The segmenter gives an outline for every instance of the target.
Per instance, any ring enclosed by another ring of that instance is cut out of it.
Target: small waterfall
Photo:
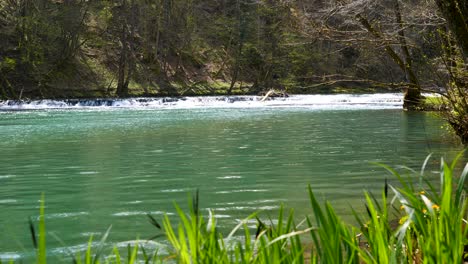
[[[268,98],[262,102],[262,96],[220,96],[186,97],[137,98],[122,99],[118,98],[87,99],[41,100],[12,100],[0,101],[0,110],[29,110],[52,109],[105,109],[120,108],[177,109],[204,108],[232,108],[291,107],[297,107],[328,110],[339,109],[401,109],[403,104],[403,95],[400,93],[386,93],[384,94],[364,94],[310,95],[293,95],[283,98]]]

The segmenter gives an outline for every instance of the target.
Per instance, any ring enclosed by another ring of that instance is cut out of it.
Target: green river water
[[[173,201],[187,207],[188,194],[198,188],[204,214],[208,214],[206,208],[213,208],[221,230],[228,230],[252,212],[261,210],[264,218],[275,215],[281,202],[288,208],[295,208],[298,218],[310,212],[306,189],[309,183],[321,198],[330,199],[345,218],[350,217],[350,205],[359,208],[363,203],[363,190],[380,191],[388,173],[369,162],[383,162],[390,165],[406,165],[418,169],[427,154],[434,153],[434,158],[428,168],[428,174],[435,176],[436,162],[441,155],[450,159],[463,148],[448,135],[442,119],[431,113],[406,113],[400,110],[317,110],[291,107],[277,108],[141,109],[0,111],[0,233],[0,258],[15,258],[32,253],[32,245],[28,228],[28,216],[37,224],[41,193],[45,194],[47,231],[63,240],[64,246],[48,235],[47,240],[51,254],[62,254],[65,246],[74,251],[83,249],[90,235],[94,234],[98,238],[112,224],[109,242],[114,243],[149,237],[157,233],[147,220],[145,214],[150,213],[159,220],[165,212],[174,214]]]

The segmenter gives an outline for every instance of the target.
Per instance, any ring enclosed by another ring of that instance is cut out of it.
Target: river
[[[28,228],[28,216],[37,224],[41,193],[45,194],[48,249],[52,255],[65,254],[67,248],[72,251],[84,250],[90,234],[96,235],[96,240],[112,225],[109,242],[114,243],[149,237],[157,233],[147,220],[145,214],[150,213],[157,219],[161,219],[164,213],[174,214],[174,201],[186,208],[189,193],[199,188],[202,212],[208,215],[208,207],[213,210],[221,230],[229,230],[250,213],[260,210],[263,218],[274,217],[281,203],[287,208],[295,208],[298,219],[310,213],[306,189],[309,183],[320,198],[330,200],[344,218],[351,218],[350,206],[362,207],[364,190],[379,192],[389,174],[371,162],[382,162],[393,166],[404,165],[418,169],[429,152],[436,156],[427,168],[428,177],[435,177],[436,162],[441,155],[450,159],[463,148],[448,135],[442,119],[433,113],[409,113],[402,111],[402,94],[378,94],[374,95],[327,95],[301,96],[261,101],[261,97],[207,97],[112,100],[73,100],[57,101],[47,100],[26,102],[0,101],[0,212],[0,259],[31,257],[32,245]],[[57,241],[54,236],[60,238],[64,244]]]

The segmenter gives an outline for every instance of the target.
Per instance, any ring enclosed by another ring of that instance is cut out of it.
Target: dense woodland
[[[458,0],[211,0],[132,0],[107,1],[85,0],[0,0],[0,96],[4,99],[83,97],[106,97],[233,94],[255,94],[272,88],[290,93],[316,93],[405,90],[405,108],[413,109],[421,105],[421,91],[437,91],[445,96],[450,112],[448,118],[454,128],[468,141],[467,67],[468,41],[468,1]]]

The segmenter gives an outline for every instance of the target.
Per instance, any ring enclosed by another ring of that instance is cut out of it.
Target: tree
[[[244,46],[246,40],[246,36],[247,26],[245,15],[241,7],[241,0],[236,0],[235,6],[236,20],[236,30],[234,39],[236,39],[235,44],[232,69],[230,85],[226,94],[230,95],[238,79],[240,71],[241,65],[241,59]]]
[[[369,43],[373,43],[377,49],[383,49],[388,56],[400,69],[404,76],[404,80],[407,84],[405,89],[404,104],[404,108],[410,110],[416,109],[420,106],[421,100],[421,83],[414,68],[413,60],[413,56],[406,31],[409,24],[404,20],[401,7],[399,0],[381,1],[351,0],[352,1],[339,0],[334,4],[325,9],[326,17],[320,17],[316,24],[322,25],[319,29],[329,33],[329,38],[342,42],[348,40],[348,45],[366,45]],[[363,29],[367,36],[363,34]]]
[[[131,0],[130,5],[127,0],[123,0],[114,10],[117,23],[120,28],[120,36],[119,41],[121,46],[120,51],[118,65],[117,89],[116,94],[120,97],[125,97],[129,95],[128,89],[129,83],[135,68],[135,57],[134,48],[136,20],[136,10],[135,1]]]
[[[440,11],[447,21],[447,26],[452,34],[447,34],[442,30],[442,36],[444,40],[443,48],[445,52],[445,64],[450,83],[446,83],[446,92],[444,96],[451,109],[447,113],[447,120],[464,144],[468,144],[468,64],[467,60],[468,50],[468,2],[457,0],[435,0]],[[457,41],[452,41],[451,36]]]
[[[4,44],[0,51],[0,57],[5,59],[0,67],[0,84],[3,97],[20,99],[23,94],[36,97],[50,97],[58,94],[54,86],[54,80],[61,78],[70,78],[69,66],[73,64],[79,64],[78,55],[84,42],[82,38],[83,34],[87,29],[85,20],[87,19],[89,3],[84,0],[54,1],[10,0],[0,2],[0,30]]]
[[[468,25],[467,21],[468,17],[468,1],[460,0],[435,0],[436,3],[440,11],[446,20],[447,22],[448,28],[452,31],[460,49],[461,50],[464,61],[467,62],[468,50]]]

